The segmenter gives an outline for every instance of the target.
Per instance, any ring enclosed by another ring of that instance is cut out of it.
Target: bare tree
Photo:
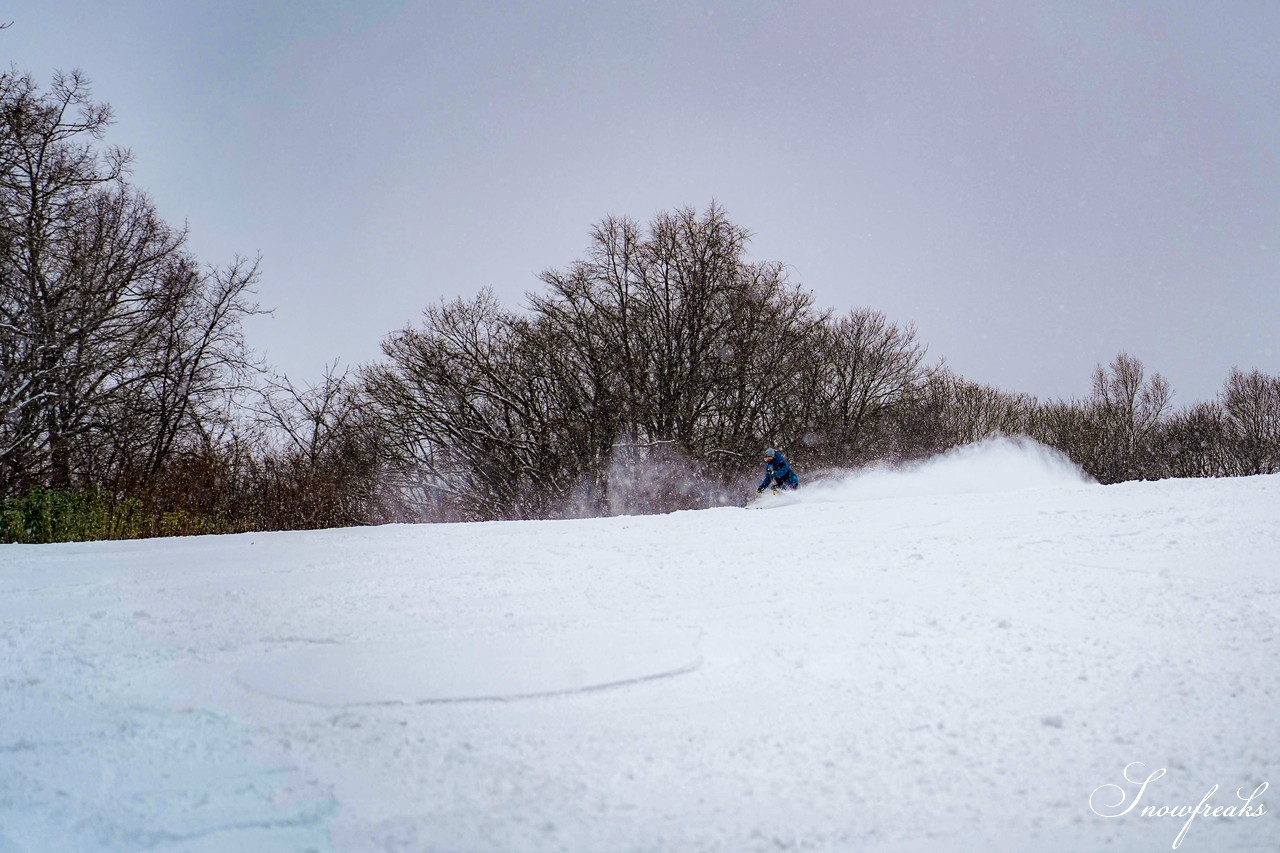
[[[763,438],[790,431],[799,414],[781,400],[778,389],[796,386],[812,368],[812,339],[825,316],[813,310],[811,295],[789,282],[782,264],[749,262],[744,256],[750,233],[730,221],[723,209],[713,203],[703,214],[688,208],[656,216],[645,229],[628,219],[609,218],[594,229],[587,257],[563,272],[551,270],[542,275],[548,293],[530,297],[537,328],[552,330],[572,366],[567,375],[580,378],[578,397],[587,404],[595,493],[608,503],[608,481],[621,471],[658,470],[659,460],[677,452],[692,466],[720,473],[739,470],[744,458],[753,458]],[[676,491],[653,478],[652,506],[680,507],[696,477]],[[637,500],[635,489],[629,487],[629,500]]]
[[[1219,402],[1201,402],[1170,416],[1160,432],[1156,462],[1169,477],[1215,477],[1229,475],[1232,469],[1225,412]]]
[[[392,363],[365,372],[366,391],[383,412],[389,443],[408,479],[405,484],[419,492],[423,505],[465,518],[514,517],[537,513],[547,505],[549,495],[561,490],[567,458],[554,452],[552,431],[548,427],[554,417],[545,404],[546,376],[528,368],[531,353],[517,317],[501,308],[488,291],[472,301],[458,300],[426,309],[422,329],[405,329],[388,338],[382,347]]]
[[[212,459],[237,442],[232,403],[259,368],[242,339],[241,320],[259,310],[251,299],[257,264],[242,260],[204,272],[186,251],[186,233],[163,222],[149,198],[128,181],[129,152],[100,144],[112,117],[108,106],[92,100],[88,83],[80,73],[59,74],[44,93],[29,76],[0,73],[0,494],[17,494],[31,487],[103,487],[160,515],[171,515],[189,502],[173,490],[176,483],[193,484],[195,470],[214,478]],[[179,454],[188,457],[178,470],[173,464]]]
[[[811,340],[821,323],[808,294],[788,282],[782,265],[747,262],[744,255],[748,234],[714,205],[702,214],[688,209],[658,215],[646,229],[626,219],[607,219],[594,230],[587,256],[566,270],[543,273],[547,293],[529,296],[529,314],[504,311],[490,295],[428,309],[421,329],[398,332],[383,345],[391,364],[366,373],[369,392],[385,414],[408,471],[415,473],[419,490],[455,507],[465,517],[504,517],[553,512],[566,501],[604,513],[614,506],[610,485],[627,481],[627,506],[676,507],[708,499],[704,480],[739,470],[745,457],[753,458],[763,437],[797,415],[779,402],[778,389],[795,386],[813,368]],[[672,470],[676,457],[700,474],[684,478],[644,476],[643,471]]]
[[[542,277],[549,293],[529,297],[536,316],[564,336],[597,396],[621,402],[615,423],[636,442],[675,441],[699,454],[758,435],[763,414],[758,407],[761,380],[785,381],[793,372],[787,350],[818,319],[811,311],[811,297],[788,282],[781,264],[751,264],[744,259],[749,232],[731,222],[721,207],[712,204],[703,215],[689,208],[656,216],[646,229],[631,220],[610,218],[594,229],[587,257],[564,272],[548,271]]]
[[[867,461],[897,452],[896,427],[911,406],[919,400],[936,369],[925,365],[926,348],[917,341],[914,327],[893,325],[882,313],[864,307],[822,326],[814,342],[815,374],[806,386],[813,408],[803,420],[818,432],[831,462]]]
[[[109,108],[91,102],[86,81],[77,74],[56,77],[48,95],[40,96],[32,80],[9,74],[0,79],[0,223],[3,249],[0,303],[6,337],[5,422],[8,427],[0,457],[13,472],[21,460],[29,475],[32,463],[42,466],[50,484],[61,488],[71,484],[75,440],[95,428],[94,413],[121,386],[127,362],[152,332],[167,270],[179,252],[185,235],[168,227],[156,215],[149,201],[122,181],[129,155],[115,148],[100,153],[94,144],[111,118]]]
[[[941,414],[942,449],[956,445],[973,442],[994,435],[1027,434],[1031,428],[1029,419],[1038,402],[1031,396],[1024,394],[1010,394],[995,388],[966,380],[942,368],[929,381],[929,394],[938,398],[935,406]]]
[[[1088,405],[1089,416],[1096,428],[1096,440],[1085,468],[1102,482],[1109,483],[1142,478],[1153,473],[1148,467],[1154,437],[1162,418],[1168,411],[1172,392],[1166,380],[1158,372],[1148,378],[1141,362],[1125,353],[1120,353],[1106,371],[1100,365],[1095,369]]]
[[[262,467],[257,473],[258,515],[261,526],[284,529],[347,526],[385,520],[381,510],[382,449],[378,423],[369,414],[359,386],[347,372],[338,373],[336,363],[327,366],[320,382],[300,387],[279,376],[263,389],[256,409],[266,442],[261,453]]]
[[[139,340],[119,380],[102,428],[117,458],[94,465],[100,476],[117,471],[119,479],[138,489],[148,488],[176,452],[209,451],[238,404],[253,387],[253,380],[264,370],[243,341],[242,319],[262,311],[252,299],[258,263],[237,259],[226,267],[199,271],[191,259],[177,259],[165,277],[164,299],[151,306],[155,322],[147,325],[148,336]]]
[[[1224,430],[1233,473],[1246,475],[1275,473],[1280,471],[1280,377],[1272,377],[1256,370],[1246,373],[1233,369],[1225,384],[1221,399],[1224,416]]]
[[[92,101],[87,80],[78,73],[57,76],[44,94],[28,75],[0,74],[0,370],[0,491],[12,493],[37,484],[63,489],[84,483],[141,488],[158,475],[179,445],[211,441],[210,421],[226,417],[227,396],[243,386],[255,367],[241,336],[241,319],[259,310],[250,300],[257,265],[241,261],[203,274],[185,251],[186,233],[163,222],[148,197],[128,183],[129,152],[98,144],[111,120],[110,107]]]

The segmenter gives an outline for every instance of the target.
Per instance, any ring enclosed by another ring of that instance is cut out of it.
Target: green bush
[[[180,536],[209,534],[227,532],[227,525],[220,524],[209,518],[180,508],[176,510],[165,512],[159,517],[158,523],[153,523],[147,535],[154,536]]]
[[[119,500],[103,489],[56,490],[35,488],[21,496],[8,499],[0,503],[0,542],[35,544],[45,543],[134,538],[145,535],[145,519],[140,501],[133,499]]]

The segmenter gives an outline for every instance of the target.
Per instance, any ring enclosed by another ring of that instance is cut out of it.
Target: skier
[[[764,452],[765,468],[765,476],[757,491],[761,493],[773,483],[773,488],[797,489],[799,485],[799,479],[782,453],[770,447]]]

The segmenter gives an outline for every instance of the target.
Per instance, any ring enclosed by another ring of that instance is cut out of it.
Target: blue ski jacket
[[[765,477],[758,488],[763,489],[768,487],[772,480],[779,485],[784,485],[793,489],[798,487],[799,483],[798,476],[791,468],[788,461],[781,452],[777,452],[773,458],[765,461]]]

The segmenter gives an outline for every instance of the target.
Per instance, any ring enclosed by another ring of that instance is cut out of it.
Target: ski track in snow
[[[379,704],[505,700],[558,695],[619,686],[687,673],[701,664],[697,651],[698,631],[658,624],[624,623],[584,630],[555,630],[542,633],[522,632],[495,636],[409,635],[375,643],[320,644],[263,656],[240,668],[235,679],[243,686],[258,693],[300,703],[331,707]]]
[[[1280,783],[1280,476],[1095,486],[1004,446],[956,463],[818,487],[767,514],[727,508],[649,517],[379,528],[52,546],[0,546],[0,763],[0,851],[758,851],[1168,850],[1183,821],[1092,815],[1087,797],[1133,761],[1169,768],[1151,803],[1193,806],[1208,789]],[[1196,819],[1181,851],[1277,849],[1280,807],[1261,819]],[[364,661],[400,655],[412,678],[390,699],[384,674],[349,676]],[[1003,460],[1006,476],[995,491],[974,476]],[[313,687],[322,691],[329,708],[280,697]],[[562,656],[579,661],[548,677],[543,665]],[[463,663],[442,671],[444,655]]]

